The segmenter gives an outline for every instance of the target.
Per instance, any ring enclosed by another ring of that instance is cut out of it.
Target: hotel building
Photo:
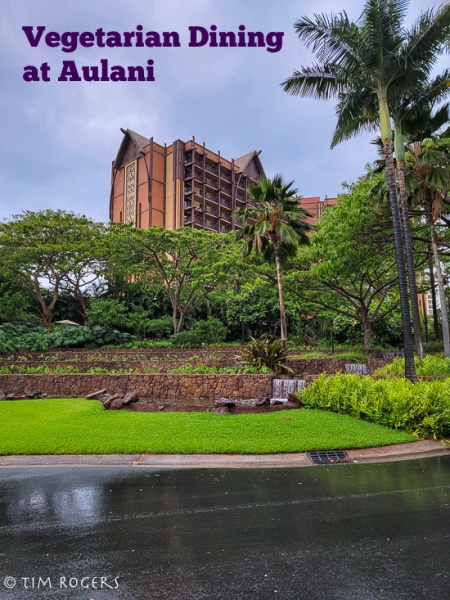
[[[265,173],[259,156],[261,151],[252,151],[236,159],[227,159],[221,156],[220,151],[215,153],[193,139],[186,142],[178,140],[169,145],[160,145],[151,138],[146,138],[128,129],[122,129],[123,139],[112,167],[110,206],[110,221],[130,223],[139,228],[147,229],[152,226],[162,226],[172,230],[185,226],[224,233],[242,228],[242,224],[233,217],[235,209],[254,204],[248,197],[248,186],[258,182]],[[318,198],[302,198],[301,205],[315,216],[307,221],[313,222],[322,215],[324,207],[335,203],[337,199],[327,199],[323,202]]]

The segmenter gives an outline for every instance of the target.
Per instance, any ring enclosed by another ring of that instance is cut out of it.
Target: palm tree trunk
[[[280,336],[282,340],[287,340],[287,330],[286,317],[282,276],[281,265],[278,247],[274,242],[274,252],[276,268],[278,287],[279,296],[280,314],[280,322],[281,336]]]
[[[405,181],[404,162],[397,157],[397,171],[402,211],[406,257],[408,272],[410,294],[414,335],[416,353],[419,359],[423,359],[424,355],[419,308],[418,303],[418,296],[415,271],[412,237],[409,219],[409,213]]]
[[[429,244],[427,250],[429,265],[430,287],[431,287],[430,291],[432,300],[433,323],[434,333],[434,337],[436,341],[440,340],[441,336],[437,312],[436,291],[434,275],[433,264],[432,250]],[[430,237],[431,239],[431,232]]]
[[[397,197],[394,162],[393,159],[393,144],[391,140],[382,136],[386,165],[386,171],[388,184],[392,218],[399,284],[400,300],[403,335],[403,341],[405,361],[405,377],[416,384],[417,379],[414,362],[414,354],[410,312],[405,264],[404,246],[401,228],[399,207]],[[380,106],[380,121],[382,115]]]
[[[450,337],[447,307],[444,288],[444,283],[440,261],[436,232],[434,223],[432,222],[430,217],[430,227],[432,247],[434,260],[436,271],[436,275],[441,308],[442,330],[445,357],[450,358]]]

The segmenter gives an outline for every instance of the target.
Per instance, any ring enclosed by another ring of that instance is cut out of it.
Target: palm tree
[[[282,276],[282,268],[295,253],[299,244],[305,244],[310,243],[306,233],[313,228],[305,220],[310,214],[299,206],[298,190],[293,188],[293,182],[284,183],[282,175],[278,174],[271,180],[263,176],[259,182],[248,187],[248,196],[255,205],[248,205],[235,211],[235,218],[243,222],[244,229],[237,232],[237,239],[245,239],[244,255],[250,254],[253,248],[257,253],[262,255],[265,261],[275,263],[279,295],[281,334],[281,340],[287,340],[287,329]]]
[[[412,381],[416,381],[409,302],[404,259],[404,247],[397,194],[393,153],[393,138],[389,98],[392,90],[410,91],[427,77],[443,44],[447,41],[450,25],[450,5],[444,5],[435,15],[432,10],[426,13],[435,26],[428,29],[413,28],[411,35],[407,36],[403,27],[403,22],[408,4],[407,0],[367,0],[361,16],[356,23],[351,21],[345,12],[335,15],[315,15],[314,20],[304,17],[295,23],[296,33],[316,55],[320,62],[308,67],[303,67],[283,82],[283,89],[291,94],[325,99],[335,97],[344,104],[351,121],[357,118],[367,110],[367,96],[372,98],[372,110],[377,113],[385,157],[399,281],[405,360],[405,376]]]
[[[449,130],[441,136],[437,135],[436,130],[448,123],[450,118],[449,105],[445,104],[432,116],[430,107],[417,114],[416,122],[410,121],[406,126],[411,132],[415,131],[407,154],[408,164],[407,174],[409,186],[424,208],[428,226],[430,231],[431,243],[441,307],[442,328],[445,356],[450,358],[450,332],[444,286],[444,281],[438,247],[438,236],[436,227],[444,208],[444,201],[449,198],[450,190],[450,156]]]
[[[440,75],[422,85],[422,89],[415,89],[411,93],[403,94],[399,88],[390,91],[389,97],[395,132],[394,141],[397,175],[404,234],[405,249],[409,284],[415,345],[418,358],[423,358],[424,354],[422,339],[414,259],[414,251],[408,204],[407,184],[405,174],[405,141],[412,139],[413,133],[417,138],[418,128],[424,127],[433,128],[429,131],[435,131],[448,121],[448,112],[444,106],[431,118],[431,113],[435,104],[450,94],[450,87],[446,84],[450,79],[450,71],[446,70]],[[372,106],[368,105],[365,111],[356,118],[346,114],[345,102],[337,109],[338,121],[332,145],[343,139],[348,139],[356,131],[365,125],[370,129],[375,122],[376,114]],[[429,24],[426,18],[421,17],[420,22],[423,29],[429,30]],[[385,169],[385,161],[378,161],[379,165],[378,172]],[[382,147],[382,142],[379,137],[374,143]],[[368,95],[367,99],[368,103],[373,102],[372,98]]]

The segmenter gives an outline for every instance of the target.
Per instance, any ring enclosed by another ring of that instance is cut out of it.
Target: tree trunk
[[[51,327],[52,317],[52,311],[50,310],[44,310],[46,309],[42,310],[41,318],[42,326],[45,328],[49,328]]]
[[[279,253],[276,243],[274,243],[274,251],[276,268],[278,287],[279,294],[280,314],[280,322],[281,336],[280,336],[282,340],[287,340],[287,333],[286,316],[285,307],[283,286],[282,282],[282,278],[281,265]]]
[[[430,282],[432,303],[433,321],[434,337],[436,341],[440,341],[441,337],[440,329],[438,320],[435,283],[433,265],[432,251],[430,247],[428,247],[427,252],[428,253],[429,267]],[[430,235],[431,238],[431,232]]]
[[[175,307],[173,310],[173,321],[174,333],[178,333],[182,331],[184,324],[185,318],[185,314],[181,311],[178,308],[178,311]]]
[[[419,359],[423,359],[424,355],[418,299],[414,261],[414,253],[411,230],[410,226],[408,205],[405,181],[404,164],[403,160],[397,160],[397,170],[403,219],[404,235],[410,294],[414,335],[414,339],[416,352]]]
[[[430,220],[430,227],[432,247],[434,260],[436,271],[436,275],[441,308],[442,334],[443,334],[444,352],[445,357],[450,358],[450,337],[448,317],[447,307],[445,295],[444,284],[440,261],[436,232],[434,224]]]
[[[393,156],[393,145],[391,139],[383,139],[383,146],[386,164],[386,172],[389,190],[389,196],[391,208],[392,219],[399,285],[401,313],[402,321],[404,354],[405,358],[405,377],[416,384],[417,379],[414,362],[414,354],[410,313],[405,262],[404,247],[400,219],[400,215],[397,197],[394,165]]]
[[[363,337],[364,349],[368,350],[371,349],[372,331],[372,326],[370,322],[369,321],[365,321],[362,323],[363,327]]]

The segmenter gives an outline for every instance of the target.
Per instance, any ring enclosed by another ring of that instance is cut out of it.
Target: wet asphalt
[[[450,459],[448,455],[406,461],[369,464],[343,464],[308,468],[184,469],[141,466],[137,470],[124,467],[10,467],[0,471],[0,599],[26,600],[35,598],[149,600],[283,599],[288,600],[409,600],[450,598],[450,553],[449,508]]]

